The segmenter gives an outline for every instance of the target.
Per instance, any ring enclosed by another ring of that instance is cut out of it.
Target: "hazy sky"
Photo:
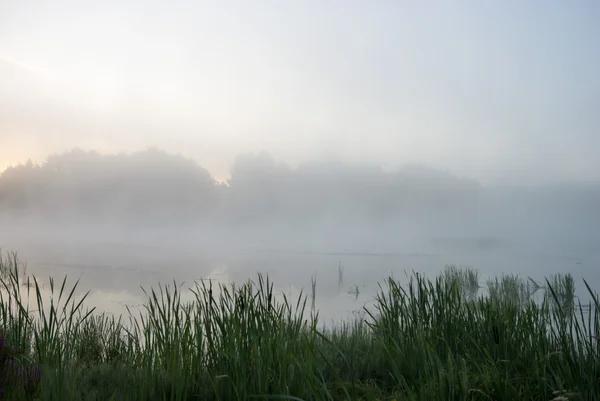
[[[194,158],[219,178],[226,178],[236,153],[267,150],[278,160],[292,163],[326,157],[352,161],[376,162],[388,167],[415,162],[430,164],[483,180],[508,179],[600,179],[600,29],[600,1],[547,0],[459,1],[181,1],[0,0],[0,169],[11,163],[43,160],[47,154],[78,147],[106,152],[133,151],[155,146]]]

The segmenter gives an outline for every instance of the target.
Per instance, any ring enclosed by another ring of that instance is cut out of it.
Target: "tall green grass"
[[[320,327],[318,311],[314,307],[316,280],[311,278],[311,294],[277,298],[268,277],[261,276],[240,286],[200,282],[193,286],[193,302],[182,302],[183,285],[174,283],[145,291],[148,299],[141,312],[116,319],[84,308],[85,296],[76,296],[78,283],[50,281],[50,299],[43,299],[40,284],[35,277],[23,277],[16,254],[7,254],[0,262],[0,338],[0,366],[3,400],[243,400],[250,399],[329,400],[535,400],[567,399],[598,400],[600,392],[600,309],[597,296],[587,287],[592,300],[587,308],[575,301],[573,277],[558,275],[546,280],[546,294],[539,303],[534,300],[531,282],[512,275],[488,281],[488,295],[481,294],[477,271],[450,266],[433,280],[414,273],[405,284],[391,277],[381,284],[372,305],[359,312],[355,318],[327,328]],[[22,374],[9,382],[3,377],[17,366]],[[33,307],[27,302],[30,290],[35,301]]]

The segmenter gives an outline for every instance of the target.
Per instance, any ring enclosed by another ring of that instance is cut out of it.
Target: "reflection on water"
[[[76,296],[80,297],[90,290],[84,306],[115,315],[127,314],[127,306],[133,312],[140,310],[147,298],[143,290],[158,289],[158,284],[180,286],[182,300],[191,301],[196,298],[189,288],[194,288],[197,281],[211,281],[215,289],[220,284],[241,284],[249,280],[257,281],[258,272],[267,275],[273,284],[276,298],[282,299],[283,295],[295,301],[302,290],[307,297],[307,310],[311,305],[311,279],[316,278],[315,305],[323,322],[348,318],[370,303],[379,288],[390,275],[403,282],[413,271],[432,277],[438,274],[449,264],[479,269],[482,286],[488,278],[506,273],[532,277],[540,283],[544,283],[544,278],[557,273],[571,273],[576,281],[576,292],[586,304],[589,298],[581,277],[585,278],[595,292],[600,289],[598,273],[594,267],[598,266],[600,259],[597,254],[581,256],[532,254],[490,250],[465,252],[460,250],[447,250],[442,253],[415,252],[410,254],[333,252],[326,253],[273,251],[269,250],[217,252],[196,249],[158,250],[147,248],[106,245],[66,247],[39,245],[16,248],[20,260],[26,263],[26,273],[35,275],[41,283],[44,300],[50,300],[49,277],[54,277],[56,288],[66,275],[69,289],[79,279]],[[35,302],[34,296],[30,293],[30,302]]]

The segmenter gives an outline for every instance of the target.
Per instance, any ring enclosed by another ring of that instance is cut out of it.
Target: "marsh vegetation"
[[[448,266],[439,276],[429,279],[415,272],[403,280],[391,277],[381,284],[373,301],[356,313],[356,319],[327,327],[321,323],[315,301],[316,277],[312,276],[309,293],[293,298],[275,296],[269,277],[258,274],[257,280],[238,285],[199,281],[192,286],[193,302],[182,301],[185,284],[160,285],[146,291],[147,300],[141,312],[115,318],[86,308],[85,297],[74,296],[78,282],[50,280],[50,299],[43,298],[37,278],[26,275],[16,254],[3,254],[1,263],[0,356],[2,399],[79,400],[213,400],[272,399],[305,400],[597,400],[600,395],[600,333],[598,297],[583,280],[591,300],[584,306],[574,294],[574,279],[569,275],[555,275],[538,284],[533,278],[508,275],[490,279],[482,286],[477,270]],[[343,287],[343,268],[338,266],[338,286]]]

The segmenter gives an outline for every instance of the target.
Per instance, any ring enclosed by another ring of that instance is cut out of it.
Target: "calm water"
[[[43,283],[47,284],[49,275],[60,283],[66,274],[69,285],[80,279],[78,295],[90,291],[85,305],[110,314],[127,314],[125,304],[135,311],[146,299],[141,287],[149,289],[160,284],[183,284],[183,290],[195,287],[194,281],[211,279],[216,283],[242,283],[249,279],[256,280],[259,272],[269,276],[278,295],[285,294],[295,299],[301,289],[309,296],[306,308],[310,308],[311,278],[316,277],[316,306],[323,322],[349,317],[373,300],[379,285],[390,275],[403,281],[414,271],[433,277],[448,264],[473,267],[480,271],[482,286],[488,277],[505,273],[516,273],[525,277],[530,276],[542,284],[545,276],[557,273],[570,273],[574,275],[578,295],[585,301],[589,300],[581,277],[585,277],[595,292],[600,290],[598,267],[600,260],[599,254],[573,255],[557,251],[544,253],[510,249],[483,250],[445,249],[435,252],[394,253],[320,252],[230,248],[212,249],[96,243],[92,244],[61,245],[45,243],[5,243],[2,250],[16,250],[21,261],[26,262],[28,274],[33,274]],[[339,266],[343,269],[343,283],[339,282]],[[184,299],[193,299],[191,292],[184,291]]]

